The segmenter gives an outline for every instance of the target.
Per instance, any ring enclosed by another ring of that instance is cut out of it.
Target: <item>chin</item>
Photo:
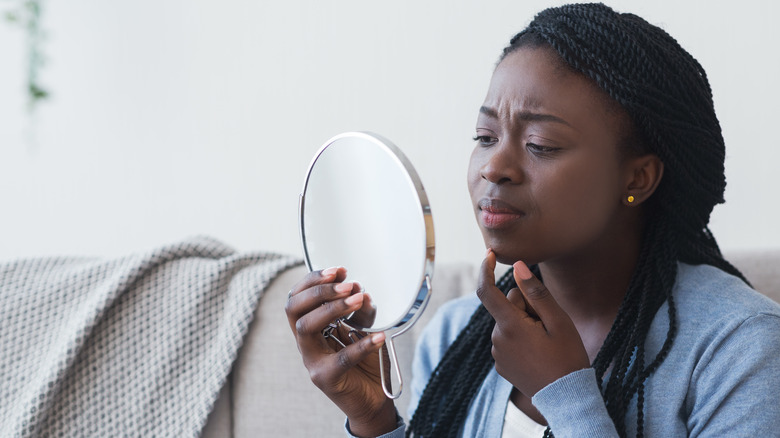
[[[486,249],[491,248],[495,254],[497,262],[506,265],[513,265],[516,261],[521,260],[526,261],[521,256],[516,250],[511,250],[506,248],[502,248],[501,245],[497,245],[493,246],[486,244]]]
[[[521,260],[526,261],[521,258],[509,256],[504,254],[504,253],[497,251],[494,248],[494,252],[496,256],[496,259],[498,263],[511,266],[512,265],[519,260]]]
[[[486,248],[491,248],[496,256],[497,262],[506,265],[512,265],[516,262],[521,260],[528,265],[538,264],[543,261],[544,257],[536,251],[528,248],[522,248],[515,246],[509,248],[499,244],[492,246],[490,242],[486,242]]]
[[[536,264],[543,260],[544,258],[539,250],[538,242],[530,241],[535,239],[529,239],[523,235],[504,230],[490,230],[480,226],[480,229],[486,249],[491,248],[495,254],[497,262],[506,265],[511,265],[520,260],[529,265]]]

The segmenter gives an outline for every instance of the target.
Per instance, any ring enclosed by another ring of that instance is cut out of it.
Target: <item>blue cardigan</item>
[[[711,266],[680,264],[673,292],[677,313],[678,332],[668,356],[647,380],[645,390],[644,431],[646,437],[671,437],[780,436],[780,306],[747,286],[739,279]],[[607,412],[593,369],[589,368],[565,376],[542,389],[532,398],[532,402],[546,419],[556,437],[618,437],[614,425]],[[415,352],[409,416],[413,413],[432,371],[480,303],[474,294],[442,305],[421,336]],[[471,404],[461,433],[462,437],[500,437],[507,404],[513,386],[493,369],[488,374]],[[669,324],[667,304],[663,304],[654,318],[646,342],[646,360],[652,360],[665,340]],[[636,395],[625,419],[628,436],[636,436]],[[404,437],[405,424],[399,419],[399,427],[381,438]]]

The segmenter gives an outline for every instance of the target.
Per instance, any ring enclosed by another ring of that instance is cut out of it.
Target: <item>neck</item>
[[[616,316],[628,288],[637,264],[641,247],[642,224],[638,217],[634,220],[622,221],[622,225],[586,250],[569,257],[546,261],[538,265],[545,284],[561,307],[569,316],[576,326],[592,360],[600,348]]]

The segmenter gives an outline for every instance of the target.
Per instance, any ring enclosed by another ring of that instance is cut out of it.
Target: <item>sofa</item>
[[[291,286],[307,272],[304,266],[298,266],[283,273],[271,283],[261,300],[238,357],[209,417],[202,434],[204,438],[285,437],[332,437],[343,436],[344,416],[311,382],[298,352],[284,312],[284,305]],[[414,327],[396,339],[397,351],[405,381],[411,381],[410,365],[415,341],[429,319],[443,302],[472,292],[477,278],[477,266],[457,264],[435,266],[431,299],[426,310]],[[743,272],[757,290],[780,303],[780,250],[729,252],[726,257]],[[405,416],[409,398],[408,389],[396,403],[399,411]]]

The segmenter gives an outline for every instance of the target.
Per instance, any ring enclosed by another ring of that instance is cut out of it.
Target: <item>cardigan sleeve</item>
[[[666,358],[671,362],[680,361],[673,367],[679,371],[665,376],[667,386],[682,385],[685,389],[680,411],[666,412],[668,422],[682,420],[689,437],[708,438],[727,436],[775,436],[780,428],[780,406],[777,402],[777,389],[780,385],[780,316],[774,313],[760,313],[741,320],[735,321],[718,330],[718,336],[705,341],[706,346],[701,352],[696,345],[689,346],[696,359],[694,367],[690,368],[684,364],[684,358]],[[559,438],[579,436],[600,437],[618,437],[613,423],[607,412],[592,368],[572,373],[557,380],[541,390],[531,400],[547,420],[555,436]],[[664,421],[645,421],[645,436],[662,436],[670,431],[664,428]],[[677,405],[670,400],[669,406]]]
[[[545,418],[556,438],[579,437],[607,438],[618,437],[614,424],[608,413],[597,382],[594,368],[587,368],[567,375],[553,382],[535,394],[532,398],[532,402]]]
[[[685,403],[689,436],[694,437],[748,436],[776,436],[780,427],[780,406],[776,393],[780,385],[780,315],[763,313],[745,319],[722,337],[711,343],[694,370]]]

